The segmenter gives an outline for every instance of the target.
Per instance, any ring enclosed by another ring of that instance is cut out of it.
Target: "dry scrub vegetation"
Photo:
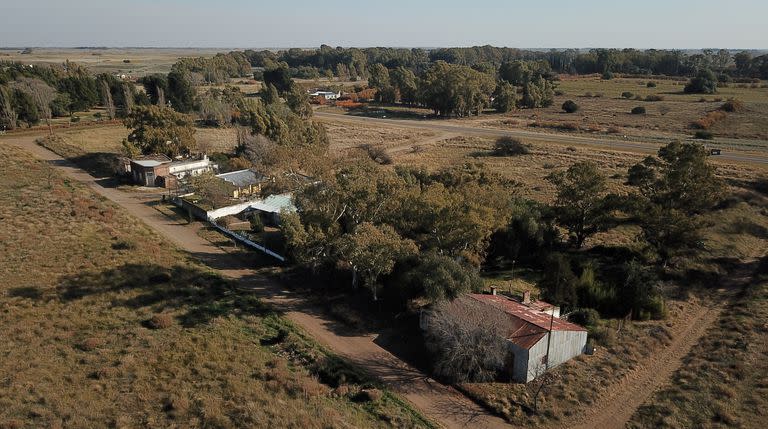
[[[656,427],[661,428],[696,427],[764,427],[768,400],[768,257],[764,257],[745,269],[756,269],[752,283],[742,291],[737,299],[725,309],[716,325],[712,327],[685,359],[681,368],[674,375],[669,386],[656,393],[648,403],[638,410],[628,426],[634,428]]]
[[[18,428],[57,427],[378,427],[390,426],[415,427],[428,425],[392,394],[377,392],[360,395],[358,390],[376,384],[341,361],[330,356],[254,298],[236,292],[231,283],[195,263],[137,221],[86,188],[59,175],[53,168],[14,148],[0,144],[0,161],[6,166],[0,180],[0,274],[3,278],[0,294],[0,427]]]

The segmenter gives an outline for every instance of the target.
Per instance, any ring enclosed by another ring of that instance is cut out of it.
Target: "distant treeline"
[[[727,50],[705,50],[700,53],[691,54],[677,50],[597,49],[587,51],[574,49],[542,51],[486,46],[463,48],[444,48],[428,50],[417,48],[333,48],[323,44],[319,49],[310,50],[295,48],[276,52],[265,50],[245,50],[244,54],[252,66],[270,68],[281,62],[291,69],[293,77],[312,78],[327,76],[367,78],[369,66],[380,63],[390,69],[404,67],[416,73],[424,72],[432,63],[441,60],[451,64],[470,66],[474,68],[499,68],[503,63],[518,61],[546,61],[553,72],[560,74],[587,74],[611,72],[630,74],[646,74],[694,77],[702,68],[720,71],[736,76],[768,79],[768,54],[753,58],[750,52],[741,52],[733,55]]]

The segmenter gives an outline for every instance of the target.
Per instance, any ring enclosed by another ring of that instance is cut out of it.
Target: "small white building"
[[[319,91],[312,92],[308,95],[311,97],[322,97],[326,99],[327,100],[334,100],[338,99],[341,95],[341,93],[339,92],[324,91],[318,90]]]
[[[202,159],[196,160],[192,160],[174,161],[168,165],[169,173],[179,179],[182,179],[189,176],[196,176],[206,172],[212,171],[218,167],[211,162],[207,155],[204,155]]]
[[[493,294],[469,294],[458,298],[444,307],[442,311],[448,311],[462,318],[468,323],[483,323],[480,321],[492,319],[500,321],[496,327],[504,333],[509,352],[505,369],[511,380],[522,383],[526,383],[542,375],[547,371],[585,352],[587,340],[587,329],[558,317],[560,308],[542,301],[531,301],[524,298],[522,302],[492,293]],[[425,312],[421,322],[423,330],[429,322],[429,312]],[[489,313],[495,312],[494,317],[477,317],[478,313]]]

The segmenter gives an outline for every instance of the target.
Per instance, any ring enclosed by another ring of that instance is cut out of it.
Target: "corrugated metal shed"
[[[289,192],[285,194],[271,195],[264,199],[263,200],[255,201],[250,204],[250,208],[270,213],[279,213],[284,210],[290,212],[294,212],[297,210],[292,200],[292,196]]]
[[[245,187],[263,182],[265,177],[249,169],[242,170],[219,174],[216,176],[238,187]]]

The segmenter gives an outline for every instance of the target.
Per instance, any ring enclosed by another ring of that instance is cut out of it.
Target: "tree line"
[[[432,64],[438,61],[475,68],[498,67],[504,62],[525,61],[544,61],[557,74],[587,74],[612,72],[630,74],[682,76],[693,77],[702,69],[710,69],[736,76],[768,79],[768,54],[752,59],[752,52],[744,51],[734,54],[725,49],[715,50],[708,49],[693,53],[679,50],[598,49],[536,50],[482,46],[462,48],[419,49],[393,48],[346,48],[323,45],[318,49],[303,49],[295,48],[276,52],[265,50],[260,51],[246,50],[244,54],[253,66],[267,68],[282,63],[291,71],[293,77],[314,78],[325,76],[335,76],[341,78],[367,78],[370,66],[380,64],[390,69],[404,67],[418,74],[424,71]]]

